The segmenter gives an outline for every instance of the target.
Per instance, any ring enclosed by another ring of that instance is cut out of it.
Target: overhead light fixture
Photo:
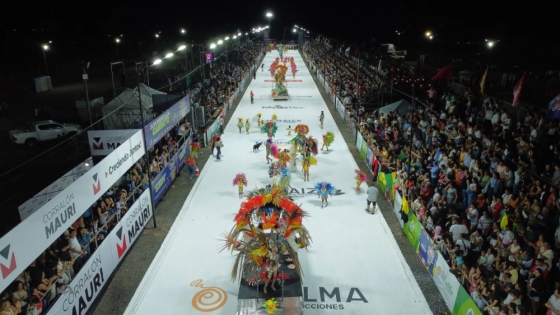
[[[170,58],[175,54],[171,53],[167,53],[165,56],[165,58]]]
[[[186,49],[186,45],[180,45],[182,46],[178,47],[178,51],[180,51]]]
[[[293,31],[295,33],[298,31],[294,28]]]
[[[44,45],[41,47],[45,50],[48,50],[49,48],[49,46],[48,45]]]
[[[161,63],[163,61],[160,59],[156,59],[155,61],[154,59],[153,65],[157,65]]]
[[[237,35],[235,35],[234,34],[233,39],[236,39],[237,37]]]
[[[226,41],[230,39],[230,37],[228,35],[225,39]]]
[[[184,34],[186,33],[186,30],[185,29],[181,29],[181,33]]]
[[[88,161],[85,161],[84,164],[85,167],[89,167],[90,165]]]
[[[243,34],[240,32],[236,35],[241,36]]]
[[[210,49],[212,49],[216,48],[216,44],[215,43],[211,43],[210,45]]]
[[[121,39],[117,38],[115,39],[116,43],[119,43],[121,41],[119,40]]]
[[[224,42],[222,40],[218,40],[217,44],[218,42],[218,45],[220,45]]]
[[[155,37],[158,38],[159,36],[159,34],[155,34]]]

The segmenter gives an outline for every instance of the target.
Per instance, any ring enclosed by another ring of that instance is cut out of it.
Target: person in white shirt
[[[549,299],[545,304],[546,307],[550,310],[551,314],[553,314],[560,315],[560,294],[559,289],[555,289],[554,292]]]
[[[452,234],[453,241],[456,243],[460,238],[462,234],[467,234],[470,232],[469,231],[465,225],[460,223],[459,222],[457,218],[453,218],[453,225],[449,228],[449,232]]]
[[[495,112],[492,117],[491,120],[492,125],[497,125],[500,120],[500,116],[498,112]]]

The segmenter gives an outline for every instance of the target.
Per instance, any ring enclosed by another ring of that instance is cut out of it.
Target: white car
[[[11,141],[17,144],[24,144],[29,147],[33,147],[39,142],[59,139],[66,136],[71,136],[82,133],[82,129],[80,125],[74,124],[62,124],[49,120],[44,121],[40,121],[28,124],[25,128],[17,130],[13,130],[9,132]]]

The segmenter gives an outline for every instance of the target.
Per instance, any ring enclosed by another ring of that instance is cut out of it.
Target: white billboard
[[[66,188],[72,183],[88,171],[93,167],[93,161],[91,157],[58,179],[53,183],[30,199],[18,207],[21,221],[23,221],[36,211]]]
[[[138,130],[130,129],[124,130],[92,130],[88,131],[88,138],[90,149],[92,156],[107,156],[123,143],[127,141],[131,136],[138,132]]]
[[[99,163],[48,202],[38,210],[0,239],[0,291],[4,290],[17,276],[67,229],[129,169],[141,158],[145,151],[141,129],[139,131]]]

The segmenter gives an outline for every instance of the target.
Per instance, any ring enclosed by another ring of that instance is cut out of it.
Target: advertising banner
[[[122,259],[137,239],[146,225],[153,215],[149,191],[145,191],[130,208],[113,230],[111,233],[87,261],[68,286],[72,291],[61,295],[60,297],[48,312],[49,314],[68,315],[86,314],[93,303]]]
[[[367,164],[369,169],[371,170],[371,168],[374,156],[372,149],[368,147],[366,151],[366,164]]]
[[[190,99],[188,95],[181,99],[181,100],[144,127],[145,128],[146,144],[147,148],[150,149],[160,140],[182,119],[190,112]]]
[[[417,249],[418,244],[420,237],[422,226],[415,215],[414,215],[412,211],[410,211],[408,215],[408,222],[404,224],[403,229],[405,234],[415,249]]]
[[[33,213],[42,207],[44,204],[52,199],[93,167],[93,162],[92,158],[89,158],[58,179],[53,183],[23,204],[18,207],[21,221],[25,220],[27,218]]]
[[[206,138],[207,143],[210,143],[211,140],[214,135],[218,132],[219,132],[220,121],[219,117],[222,116],[226,115],[225,114],[224,110],[222,108],[222,111],[216,119],[208,128],[205,133],[206,137],[205,140]]]
[[[162,170],[152,181],[152,186],[151,188],[153,193],[154,203],[155,205],[160,201],[164,194],[170,186],[172,182],[171,169],[167,166],[162,169]]]
[[[184,165],[185,164],[185,160],[190,154],[190,149],[191,139],[189,136],[188,138],[182,146],[178,149],[176,161],[177,165],[177,173],[179,173]]]
[[[482,315],[482,313],[479,309],[475,302],[471,298],[467,291],[463,287],[459,287],[452,314],[478,315]]]
[[[419,243],[417,248],[417,252],[424,265],[427,269],[429,273],[433,276],[432,274],[438,254],[434,244],[430,236],[426,230],[422,227],[421,229]]]
[[[367,148],[367,143],[363,138],[361,134],[359,134],[358,133],[357,138],[362,140],[357,140],[360,141],[360,147],[358,147],[359,151],[360,151],[360,155],[364,161],[368,161],[366,159],[368,147]]]
[[[455,301],[459,290],[460,284],[455,276],[450,272],[449,267],[441,255],[438,255],[434,269],[432,271],[433,278],[435,283],[443,298],[447,306],[451,310],[453,310],[455,305]]]
[[[106,156],[108,155],[123,143],[127,141],[131,136],[135,134],[138,130],[130,129],[126,129],[122,130],[92,130],[88,131],[88,138],[90,150],[92,156]]]
[[[401,216],[400,212],[402,207],[402,199],[399,193],[395,193],[395,197],[393,205],[393,209],[396,216],[402,228],[404,226],[404,222],[401,220]]]
[[[142,157],[145,152],[141,129],[138,132],[95,166],[48,202],[42,207],[0,239],[0,291],[4,290],[21,272],[61,235],[75,221],[118,180]]]

